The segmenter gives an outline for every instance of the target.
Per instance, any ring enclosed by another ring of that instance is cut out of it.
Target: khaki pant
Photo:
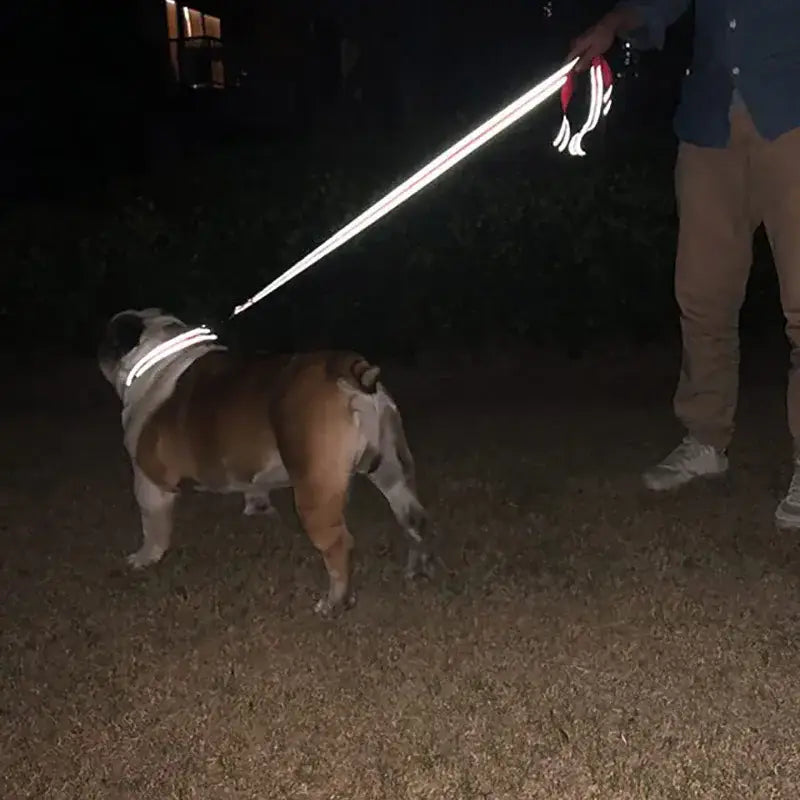
[[[674,400],[675,414],[698,441],[721,448],[728,447],[733,432],[739,380],[739,346],[738,323],[752,261],[753,236],[759,224],[764,222],[776,265],[791,354],[787,402],[789,426],[798,454],[800,450],[800,129],[794,129],[770,143],[758,134],[747,111],[740,105],[731,111],[731,139],[726,149],[706,148],[680,142],[675,174],[679,221],[680,219],[674,291],[681,311],[683,354],[680,377]]]

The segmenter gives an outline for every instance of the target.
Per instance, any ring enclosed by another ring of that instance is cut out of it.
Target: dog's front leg
[[[143,541],[139,550],[128,556],[128,563],[135,568],[141,568],[159,561],[169,547],[172,529],[172,517],[176,493],[164,490],[149,480],[138,467],[134,465],[134,491],[141,515]]]

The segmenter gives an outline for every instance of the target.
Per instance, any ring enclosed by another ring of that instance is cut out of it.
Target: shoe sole
[[[699,480],[713,480],[725,477],[728,473],[727,467],[725,470],[718,472],[693,475],[678,483],[665,486],[661,485],[657,485],[657,482],[649,481],[645,478],[641,479],[644,485],[648,490],[655,492],[667,492],[674,491]]]
[[[795,519],[794,522],[776,515],[774,519],[776,528],[781,531],[790,532],[796,532],[800,531],[800,519]]]

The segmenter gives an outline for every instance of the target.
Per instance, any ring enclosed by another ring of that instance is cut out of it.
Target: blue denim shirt
[[[746,105],[760,134],[771,140],[800,125],[800,0],[695,0],[695,24],[693,61],[691,69],[684,79],[681,98],[674,121],[675,132],[680,139],[702,146],[723,147],[728,143],[730,129],[729,111],[734,98]],[[691,7],[691,0],[625,0],[617,6],[637,9],[643,17],[644,25],[627,36],[636,49],[663,48],[666,29]]]

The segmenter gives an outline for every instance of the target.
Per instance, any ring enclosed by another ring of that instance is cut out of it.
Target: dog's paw
[[[423,551],[411,551],[404,574],[407,580],[413,580],[419,577],[423,577],[430,580],[434,578],[435,574],[435,566],[433,560],[429,554]]]
[[[243,514],[247,516],[261,515],[278,519],[278,512],[271,503],[269,499],[261,496],[248,496],[245,500]]]
[[[342,612],[352,609],[356,604],[356,595],[355,591],[351,591],[340,603],[333,603],[327,595],[319,599],[314,606],[314,612],[323,619],[330,620],[334,619],[339,616]]]
[[[325,619],[331,618],[334,612],[335,607],[327,597],[321,597],[313,606],[314,613]]]
[[[134,569],[141,569],[157,562],[161,559],[164,553],[162,548],[142,548],[134,553],[130,554],[126,559],[129,566]]]

